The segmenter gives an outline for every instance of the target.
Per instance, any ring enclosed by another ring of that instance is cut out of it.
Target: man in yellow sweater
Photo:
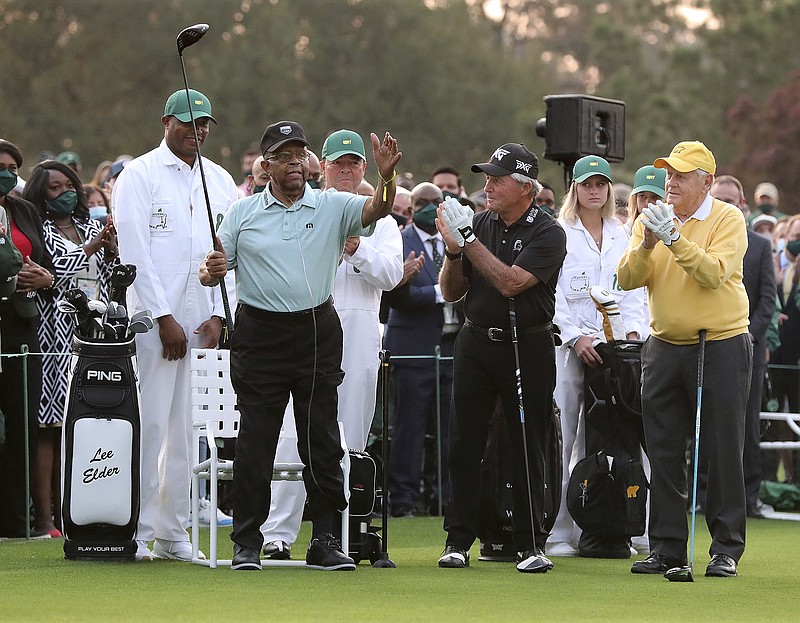
[[[655,160],[654,167],[667,169],[666,200],[647,207],[633,229],[629,246],[618,266],[618,282],[624,290],[647,286],[652,333],[642,350],[642,406],[646,441],[651,464],[650,557],[632,564],[632,573],[662,574],[671,568],[685,565],[688,534],[686,515],[687,483],[686,450],[693,436],[697,397],[696,388],[700,330],[706,330],[700,442],[708,456],[708,489],[705,507],[706,519],[712,538],[707,576],[728,577],[737,575],[737,565],[745,547],[746,506],[742,462],[745,414],[751,370],[752,346],[748,332],[748,300],[742,281],[743,257],[747,247],[746,226],[742,211],[715,199],[709,193],[716,169],[714,156],[701,141],[690,141],[678,143],[668,157]]]

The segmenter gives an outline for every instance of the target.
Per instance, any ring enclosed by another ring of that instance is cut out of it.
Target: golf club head
[[[109,319],[119,320],[123,320],[127,318],[127,311],[125,307],[114,301],[110,301],[108,306],[107,317]]]
[[[192,26],[188,27],[181,31],[177,37],[177,47],[179,55],[181,55],[184,49],[194,44],[198,41],[205,35],[209,28],[209,24],[200,23]]]
[[[65,292],[64,296],[64,300],[72,304],[75,309],[79,312],[88,312],[88,298],[82,290],[78,288],[74,288]]]
[[[140,319],[144,317],[148,317],[152,318],[152,312],[147,309],[146,310],[142,310],[134,313],[130,318],[131,321],[135,321]]]
[[[126,293],[127,288],[135,281],[136,275],[136,266],[132,264],[121,264],[113,267],[110,280],[111,286],[111,294],[110,299],[117,302],[121,305],[125,305]]]
[[[96,314],[101,315],[105,314],[108,308],[107,304],[102,301],[98,300],[88,300],[87,305],[90,311]]]
[[[694,582],[693,573],[691,565],[670,568],[663,576],[670,582]]]
[[[57,306],[58,311],[69,315],[76,314],[78,310],[72,303],[66,300],[62,299],[58,301]]]
[[[103,329],[104,337],[106,341],[116,341],[117,337],[116,327],[108,323],[103,323]]]
[[[145,333],[150,330],[153,326],[152,321],[148,325],[143,319],[139,319],[130,323],[128,326],[128,331],[130,334]]]

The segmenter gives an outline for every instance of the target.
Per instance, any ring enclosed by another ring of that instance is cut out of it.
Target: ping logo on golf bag
[[[84,369],[84,375],[83,382],[88,385],[113,384],[124,383],[125,377],[121,368],[113,364],[97,363]]]
[[[121,382],[123,379],[121,371],[87,370],[86,375],[86,380],[93,380],[115,382]]]

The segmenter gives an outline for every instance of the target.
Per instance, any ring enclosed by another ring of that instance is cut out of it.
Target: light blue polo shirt
[[[274,312],[295,312],[315,307],[325,302],[332,293],[335,275],[347,236],[371,236],[376,225],[365,228],[361,225],[362,211],[368,197],[332,190],[321,191],[306,185],[303,196],[289,209],[272,196],[270,183],[263,192],[232,203],[217,232],[228,259],[228,267],[235,270],[238,300],[253,307]]]

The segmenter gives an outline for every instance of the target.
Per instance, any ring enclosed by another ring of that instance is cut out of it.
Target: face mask
[[[756,207],[764,214],[771,214],[774,210],[775,208],[776,207],[770,204],[760,204]]]
[[[0,173],[0,196],[5,196],[15,188],[18,182],[17,175],[7,169],[3,169]]]
[[[89,207],[90,218],[92,219],[99,220],[106,216],[107,216],[107,209],[103,206]]]
[[[783,238],[779,238],[776,244],[776,253],[780,253],[785,249],[786,245],[786,240]]]
[[[427,233],[431,233],[435,232],[435,221],[437,214],[437,205],[433,203],[428,203],[427,205],[413,213],[413,223]]]
[[[253,194],[257,194],[262,192],[266,187],[266,185],[262,185],[258,186],[255,186],[253,190]]]
[[[46,209],[55,216],[67,216],[72,214],[77,205],[77,193],[74,191],[66,191],[54,199],[46,201]]]
[[[314,179],[309,179],[307,183],[313,189],[319,189],[320,187],[320,182]]]
[[[793,256],[797,256],[800,255],[800,239],[797,240],[786,242],[786,251]]]

